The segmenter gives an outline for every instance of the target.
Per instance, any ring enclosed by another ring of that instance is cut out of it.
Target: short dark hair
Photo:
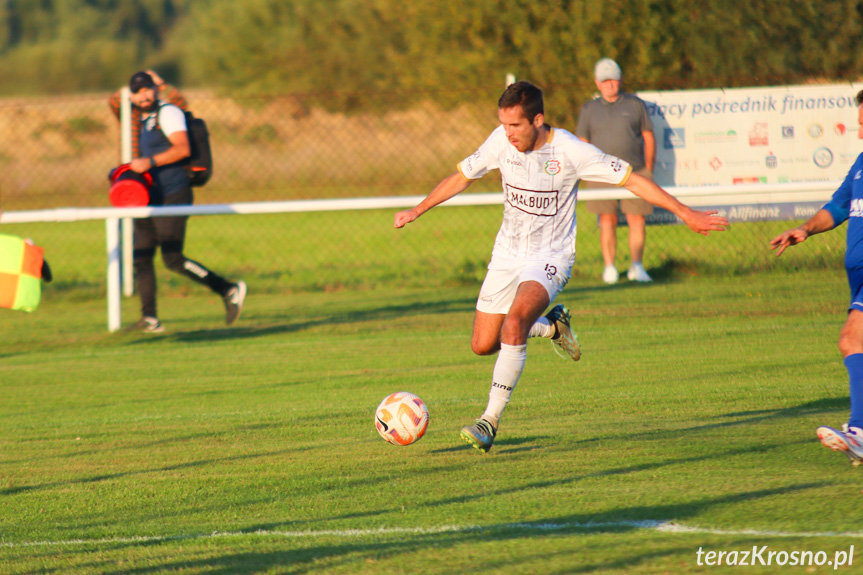
[[[856,101],[858,105],[858,106],[863,105],[863,90],[862,90],[857,93],[856,97]]]
[[[543,91],[528,81],[519,81],[508,86],[501,96],[498,103],[499,109],[511,108],[520,105],[528,121],[533,122],[534,118],[539,114],[544,114]]]
[[[143,71],[139,71],[132,76],[130,80],[129,87],[131,92],[135,93],[144,88],[152,88],[156,85],[151,75]]]

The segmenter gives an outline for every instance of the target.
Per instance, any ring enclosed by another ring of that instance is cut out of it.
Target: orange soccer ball
[[[384,398],[377,408],[375,415],[375,423],[378,433],[387,441],[395,445],[409,445],[419,440],[425,434],[429,420],[429,411],[424,401],[414,394],[407,392],[396,392]]]

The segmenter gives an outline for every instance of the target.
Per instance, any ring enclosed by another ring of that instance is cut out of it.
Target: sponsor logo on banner
[[[814,123],[809,126],[807,131],[809,136],[814,139],[820,138],[823,134],[823,129],[821,125],[817,123]]]
[[[813,154],[813,161],[818,167],[823,168],[828,168],[833,162],[834,157],[832,152],[829,148],[823,147],[819,147]]]
[[[791,157],[785,156],[779,159],[779,164],[785,167],[796,164],[800,164],[807,165],[811,163],[811,159],[809,156],[801,155],[797,155]]]
[[[544,191],[530,190],[513,187],[507,184],[506,196],[507,202],[513,207],[531,215],[546,217],[550,217],[555,216],[558,212],[558,190]]]
[[[847,130],[846,126],[842,123],[837,123],[835,127],[834,126],[834,131],[836,135],[843,136],[847,131]]]
[[[768,122],[756,122],[749,133],[749,143],[750,147],[765,146],[769,146],[768,129]]]
[[[685,147],[685,128],[664,128],[664,149],[681,148]]]
[[[705,210],[715,210],[719,216],[727,217],[731,221],[756,221],[802,219],[807,219],[819,211],[823,205],[823,202],[796,202],[792,203],[758,204],[736,204],[716,206],[700,206]],[[653,213],[645,217],[647,225],[675,224],[682,223],[675,215],[660,208],[656,208]],[[620,225],[626,225],[626,221],[621,213]]]
[[[782,139],[794,139],[795,135],[794,126],[782,126]]]
[[[713,171],[717,171],[724,165],[718,157],[714,156],[710,162],[709,165],[715,170]]]
[[[750,184],[767,183],[767,178],[764,176],[759,176],[755,177],[737,177],[733,178],[733,185]]]
[[[556,175],[560,173],[562,169],[560,161],[556,159],[552,159],[545,162],[544,171],[549,175]]]
[[[771,169],[776,168],[778,164],[778,160],[776,156],[771,152],[766,156],[765,161],[766,167]]]
[[[726,131],[719,130],[696,132],[694,134],[694,139],[696,143],[714,143],[733,142],[737,140],[737,131],[730,129]]]
[[[757,158],[752,157],[744,159],[740,159],[726,160],[725,167],[729,168],[750,167],[754,167],[762,165]]]

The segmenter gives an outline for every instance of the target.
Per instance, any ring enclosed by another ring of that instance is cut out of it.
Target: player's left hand
[[[725,231],[729,224],[727,218],[717,215],[718,211],[714,210],[710,211],[706,211],[690,210],[690,214],[683,218],[688,227],[697,233],[707,236],[709,236],[711,231]]]
[[[402,211],[396,213],[394,219],[394,228],[402,228],[407,224],[416,220],[418,216],[415,209],[411,209]]]

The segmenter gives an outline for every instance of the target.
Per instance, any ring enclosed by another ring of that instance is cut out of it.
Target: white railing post
[[[108,328],[111,333],[120,329],[121,323],[120,278],[119,222],[118,218],[106,218],[107,280],[108,310]]]
[[[122,276],[123,294],[127,297],[131,297],[134,293],[134,279],[132,263],[133,259],[133,220],[129,218],[122,218]],[[121,164],[132,162],[131,110],[130,89],[124,86],[121,90]]]

